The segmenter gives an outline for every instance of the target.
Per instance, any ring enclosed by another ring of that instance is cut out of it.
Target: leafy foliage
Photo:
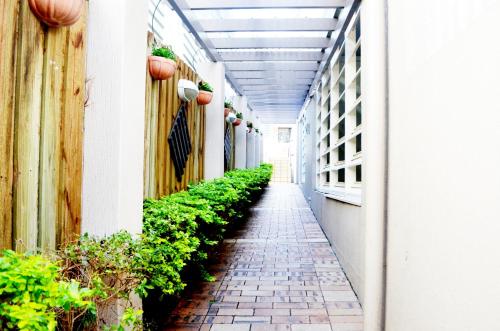
[[[200,81],[198,85],[199,90],[201,90],[209,92],[213,92],[213,88],[209,83],[204,81]]]
[[[188,190],[167,196],[157,200],[149,199],[144,202],[143,221],[143,235],[137,238],[123,230],[104,238],[83,235],[76,241],[68,244],[59,251],[52,261],[41,255],[24,255],[6,250],[0,258],[0,330],[7,330],[92,330],[101,329],[107,331],[140,330],[142,326],[142,311],[127,307],[118,325],[104,325],[102,316],[117,299],[128,300],[134,291],[144,298],[152,291],[160,291],[166,295],[178,294],[186,285],[186,272],[197,270],[203,278],[213,280],[204,267],[208,257],[222,239],[227,226],[243,217],[244,212],[261,193],[271,178],[272,168],[269,164],[254,169],[228,171],[224,177],[190,186]]]
[[[237,118],[242,120],[243,119],[243,115],[242,112],[237,112],[236,115]]]
[[[224,107],[229,109],[233,109],[233,105],[231,101],[229,100],[225,100],[224,103]]]
[[[142,260],[145,266],[146,276],[145,290],[160,290],[165,294],[177,294],[184,288],[183,273],[187,268],[198,268],[207,279],[211,278],[205,271],[204,263],[212,250],[222,239],[226,226],[233,221],[243,217],[244,211],[258,195],[269,181],[272,173],[272,167],[267,164],[255,169],[237,170],[226,173],[225,177],[189,186],[188,191],[180,192],[157,200],[149,199],[144,202],[143,253]]]
[[[57,325],[57,315],[63,315],[73,309],[77,309],[95,314],[95,304],[88,299],[95,293],[87,288],[82,288],[76,280],[66,281],[60,280],[59,272],[60,267],[45,257],[38,255],[25,255],[5,250],[0,260],[0,329],[7,330],[35,331],[40,330],[55,330]]]
[[[176,61],[176,56],[174,52],[170,47],[165,46],[161,46],[159,47],[154,47],[152,51],[152,55],[154,56],[158,56],[166,58],[171,60]]]
[[[247,128],[251,128],[249,129],[253,128],[253,123],[249,121],[247,121]]]

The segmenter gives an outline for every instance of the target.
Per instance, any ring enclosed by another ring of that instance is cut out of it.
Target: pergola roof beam
[[[320,51],[315,52],[307,51],[284,51],[254,52],[250,51],[246,52],[224,51],[219,53],[222,59],[227,62],[254,61],[319,61],[323,58],[324,54]]]
[[[202,19],[198,20],[198,23],[205,32],[219,32],[266,31],[331,31],[335,29],[337,24],[337,20],[332,18],[298,18],[280,19],[275,18],[271,19]]]
[[[315,71],[296,71],[298,72],[290,71],[233,71],[233,77],[237,79],[248,78],[269,78],[285,80],[301,78],[315,78]]]
[[[237,79],[238,83],[242,86],[251,85],[279,85],[283,83],[283,80],[279,79],[271,78],[263,78],[265,79],[257,78],[251,78],[249,79]],[[296,78],[298,79],[293,79],[293,83],[295,84],[302,85],[310,85],[313,81],[313,79],[301,78]]]
[[[209,10],[232,9],[257,9],[280,8],[340,8],[345,7],[346,1],[344,0],[274,0],[272,1],[266,0],[194,0],[189,0],[189,9],[196,10]]]
[[[315,37],[303,38],[281,38],[277,37],[273,38],[250,38],[210,38],[212,45],[217,49],[233,49],[237,48],[241,49],[250,48],[327,48],[331,46],[331,40],[328,38]]]
[[[316,71],[319,67],[319,63],[315,61],[303,62],[267,62],[261,61],[259,62],[244,61],[240,62],[230,62],[226,63],[227,70],[236,71],[267,71],[271,70],[290,71],[309,71],[311,70]]]
[[[303,91],[304,89],[308,89],[310,85],[306,84],[302,85],[290,84],[288,85],[242,85],[242,89],[245,91],[256,91],[277,90],[281,90],[279,89],[288,90]]]

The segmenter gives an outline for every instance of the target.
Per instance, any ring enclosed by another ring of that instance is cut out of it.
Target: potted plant
[[[198,105],[206,105],[210,103],[212,99],[213,95],[213,89],[209,83],[204,81],[200,81],[198,85],[199,93],[197,97],[197,101]]]
[[[148,57],[149,63],[149,70],[152,77],[157,80],[165,80],[170,78],[174,75],[177,68],[176,55],[170,47],[164,46],[157,47],[153,47],[152,55]]]
[[[84,2],[83,0],[29,0],[29,5],[31,10],[36,17],[50,27],[58,27],[71,25],[77,22],[81,15]]]
[[[253,123],[249,121],[247,121],[247,128],[249,133],[252,132],[253,127]]]
[[[233,108],[232,102],[228,100],[227,99],[224,103],[224,117],[227,117],[232,110]]]
[[[241,112],[237,112],[236,115],[236,119],[233,123],[233,126],[239,126],[241,123],[243,119],[243,114]]]
[[[258,132],[260,132],[258,128],[255,128],[255,133],[258,134],[260,133]]]

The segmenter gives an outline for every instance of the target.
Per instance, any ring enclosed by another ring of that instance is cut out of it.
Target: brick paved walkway
[[[238,231],[233,239],[225,240],[224,247],[219,264],[213,266],[212,273],[217,276],[218,281],[213,283],[204,283],[185,296],[169,318],[169,326],[164,330],[239,331],[362,331],[362,310],[325,236],[297,186],[290,184],[274,184],[268,189],[260,203],[253,208],[249,221]]]

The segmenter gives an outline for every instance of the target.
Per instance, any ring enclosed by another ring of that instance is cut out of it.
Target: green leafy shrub
[[[83,235],[77,240],[64,246],[53,258],[54,262],[40,255],[23,255],[6,250],[0,258],[0,330],[91,330],[102,329],[108,331],[140,330],[142,326],[142,311],[127,307],[118,325],[104,325],[102,315],[118,299],[128,300],[133,290],[144,298],[152,291],[159,291],[165,295],[180,294],[192,270],[198,270],[204,279],[212,279],[204,268],[208,257],[222,239],[227,226],[242,217],[247,209],[261,193],[271,178],[272,167],[267,164],[255,169],[236,170],[228,172],[221,178],[189,186],[188,191],[180,192],[157,200],[149,199],[144,202],[143,235],[135,238],[124,230],[103,238]]]
[[[66,281],[61,280],[59,266],[45,257],[38,255],[19,254],[12,251],[4,251],[0,261],[0,330],[24,330],[28,331],[47,330],[56,330],[58,317],[67,325],[69,330],[73,323],[69,312],[74,309],[80,310],[95,315],[95,304],[89,299],[95,294],[87,288],[82,288],[76,280]]]
[[[204,81],[200,81],[198,85],[199,90],[210,92],[213,92],[213,88],[209,83]]]
[[[154,47],[152,51],[152,55],[155,56],[163,57],[171,60],[176,61],[176,56],[172,49],[169,47],[159,46],[161,47]]]
[[[214,246],[218,244],[223,237],[225,229],[231,222],[243,217],[245,211],[268,183],[272,172],[272,167],[268,165],[264,165],[255,169],[236,170],[226,173],[225,177],[190,185],[187,191],[176,193],[157,200],[149,199],[144,202],[143,248],[141,259],[146,266],[146,283],[145,290],[159,290],[164,294],[170,295],[179,293],[185,286],[184,276],[183,272],[187,269],[198,269],[206,279],[210,278],[204,267],[204,263]]]

